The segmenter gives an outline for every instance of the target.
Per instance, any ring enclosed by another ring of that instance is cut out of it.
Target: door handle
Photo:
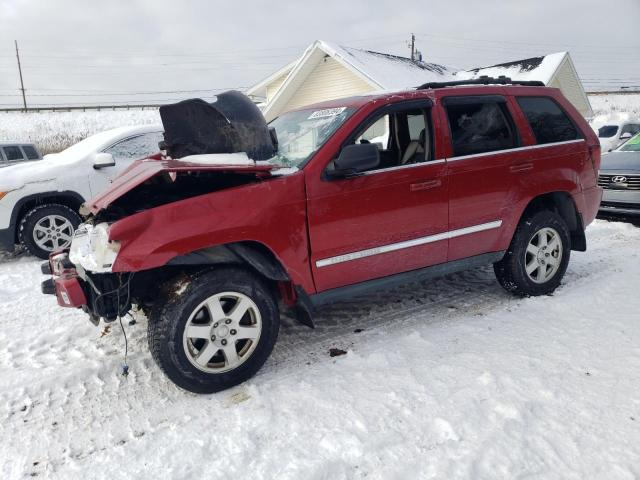
[[[439,187],[443,184],[440,179],[436,179],[432,180],[429,180],[417,183],[410,184],[410,191],[414,191],[425,190]]]
[[[510,167],[510,171],[514,173],[518,173],[527,171],[532,170],[534,166],[532,162],[526,162],[528,163],[523,163],[511,166]]]

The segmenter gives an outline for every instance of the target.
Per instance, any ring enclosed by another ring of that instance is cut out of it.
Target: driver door
[[[91,195],[95,196],[108,188],[112,180],[118,176],[123,171],[130,166],[133,161],[144,158],[159,151],[158,143],[163,140],[163,133],[160,131],[141,134],[119,141],[103,150],[101,152],[111,154],[116,165],[97,169],[90,176]]]
[[[446,166],[438,145],[434,145],[434,130],[430,101],[411,101],[385,107],[363,122],[342,146],[356,143],[373,143],[379,147],[381,161],[378,167],[353,178],[329,179],[326,175],[308,182],[308,214],[312,269],[316,286],[318,292],[445,262],[447,258],[447,239],[437,236],[448,229],[448,208]],[[410,146],[415,155],[405,155]]]

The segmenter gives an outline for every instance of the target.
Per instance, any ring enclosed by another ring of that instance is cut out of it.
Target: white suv
[[[608,153],[624,143],[634,135],[640,132],[640,120],[612,123],[601,126],[598,130],[598,136],[600,141],[602,153]]]
[[[0,247],[12,251],[16,243],[22,243],[32,254],[46,259],[51,252],[67,247],[80,220],[78,209],[84,202],[107,188],[111,180],[130,165],[132,161],[148,156],[159,151],[158,143],[163,140],[163,128],[159,125],[122,127],[94,135],[57,154],[46,155],[42,161],[17,164],[3,168],[0,178]]]

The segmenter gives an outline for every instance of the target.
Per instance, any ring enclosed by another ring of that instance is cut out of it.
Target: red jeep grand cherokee
[[[83,206],[87,221],[77,229],[70,251],[53,254],[42,270],[54,276],[42,284],[44,293],[55,293],[60,306],[82,308],[94,322],[115,320],[136,305],[148,314],[148,345],[159,367],[180,387],[195,392],[215,392],[240,383],[255,374],[271,352],[279,332],[279,307],[291,307],[300,321],[313,327],[313,310],[321,304],[392,285],[492,263],[500,285],[517,295],[544,295],[555,291],[565,273],[571,250],[586,251],[585,228],[594,218],[602,195],[596,181],[601,152],[596,134],[559,91],[534,82],[515,82],[502,78],[481,80],[466,86],[456,82],[427,84],[415,90],[339,99],[290,111],[267,125],[256,106],[238,92],[222,93],[214,104],[191,100],[162,107],[166,156],[138,161],[112,184],[110,189]]]

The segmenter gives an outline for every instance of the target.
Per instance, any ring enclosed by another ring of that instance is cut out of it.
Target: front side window
[[[626,124],[628,125],[624,125],[621,131],[621,135],[626,134],[624,133],[629,133],[632,135],[634,135],[640,132],[640,124]]]
[[[39,154],[38,153],[34,147],[29,145],[25,145],[21,147],[28,160],[35,160],[39,158]]]
[[[110,153],[116,162],[119,160],[131,160],[144,158],[159,151],[159,142],[163,140],[163,136],[162,132],[152,132],[140,135],[121,141],[114,145],[104,150],[104,153]]]
[[[517,144],[517,138],[513,129],[505,104],[491,101],[487,102],[452,104],[446,106],[451,135],[454,156],[461,156],[477,154],[514,148]]]
[[[607,125],[600,127],[598,130],[598,137],[601,138],[610,138],[614,136],[617,132],[618,130],[618,126],[614,125]]]
[[[543,144],[575,140],[583,137],[566,113],[552,100],[546,97],[517,97],[517,101],[526,117],[530,125],[536,139],[537,144]]]
[[[23,160],[24,158],[21,151],[19,147],[15,146],[7,146],[3,148],[6,160],[10,162],[11,161]]]
[[[278,151],[275,157],[268,162],[286,167],[301,167],[329,138],[351,115],[356,109],[345,107],[317,109],[310,109],[288,112],[274,120],[268,125],[275,129],[278,142]]]

